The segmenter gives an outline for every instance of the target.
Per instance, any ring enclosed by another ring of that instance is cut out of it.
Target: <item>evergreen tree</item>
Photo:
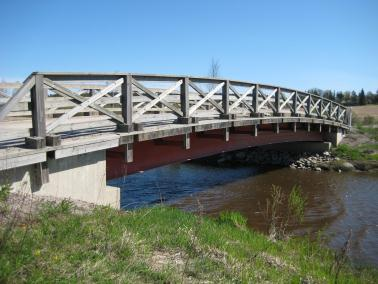
[[[367,103],[367,102],[364,90],[362,88],[361,90],[358,97],[358,101],[359,105],[366,105]]]
[[[355,91],[352,91],[351,98],[351,105],[357,105],[358,103],[358,99],[357,95]]]
[[[340,91],[336,93],[336,96],[337,102],[342,103],[344,99],[344,95],[342,91]]]

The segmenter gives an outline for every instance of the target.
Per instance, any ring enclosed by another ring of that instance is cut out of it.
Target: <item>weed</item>
[[[296,185],[292,188],[288,197],[284,194],[281,187],[272,184],[272,187],[270,199],[266,199],[266,206],[263,214],[266,221],[269,227],[269,235],[270,239],[275,240],[283,239],[288,237],[287,231],[289,226],[298,225],[303,221],[305,205],[305,199],[302,193],[301,187]]]
[[[223,224],[227,224],[232,225],[238,228],[246,228],[247,223],[247,219],[241,214],[238,212],[234,212],[226,211],[220,213],[218,219],[219,223]]]

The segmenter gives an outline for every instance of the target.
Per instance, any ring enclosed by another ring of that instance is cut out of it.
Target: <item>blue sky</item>
[[[302,89],[315,87],[338,90],[362,89],[374,91],[378,89],[378,0],[336,1],[289,1],[204,1],[94,1],[65,0],[61,1],[35,1],[1,0],[0,35],[0,80],[22,80],[33,71],[72,71],[111,72],[116,71],[171,74],[207,75],[212,57],[220,61],[220,76],[236,79],[267,83]]]

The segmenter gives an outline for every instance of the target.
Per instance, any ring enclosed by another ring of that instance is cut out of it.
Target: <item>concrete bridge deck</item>
[[[17,89],[14,95],[0,97],[0,176],[3,182],[10,182],[15,190],[23,190],[28,192],[74,198],[102,204],[111,204],[118,206],[119,190],[106,187],[105,180],[169,163],[183,161],[222,152],[254,146],[285,142],[322,141],[332,141],[335,145],[341,139],[344,131],[349,129],[351,119],[350,110],[341,105],[321,97],[296,90],[276,86],[222,79],[122,73],[103,74],[95,73],[36,73],[30,75],[21,86],[13,84],[0,86]]]

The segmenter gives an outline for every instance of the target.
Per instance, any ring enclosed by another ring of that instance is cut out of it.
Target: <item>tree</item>
[[[323,95],[323,91],[321,89],[315,88],[311,88],[313,89],[310,89],[307,91],[308,93],[316,95],[321,96]]]
[[[336,96],[337,102],[342,103],[344,98],[344,96],[343,92],[340,91],[336,93]]]
[[[358,104],[361,105],[366,105],[367,103],[367,102],[364,90],[362,88],[358,96]]]
[[[355,91],[352,91],[351,98],[351,105],[357,105],[358,103],[358,97]]]
[[[220,65],[219,60],[212,58],[212,59],[209,71],[209,77],[213,78],[217,78],[219,75]]]
[[[325,90],[323,93],[324,98],[332,100],[336,100],[335,99],[334,93],[330,90]]]
[[[219,75],[220,65],[219,60],[212,58],[212,59],[208,75],[211,78],[215,78],[219,77]],[[208,84],[208,91],[211,91],[214,87],[215,89],[215,84],[210,84],[212,83]]]
[[[344,104],[347,105],[351,105],[351,92],[349,91],[345,91],[344,94]]]

